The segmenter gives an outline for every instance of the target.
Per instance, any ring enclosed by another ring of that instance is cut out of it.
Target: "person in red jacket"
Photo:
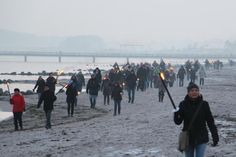
[[[10,102],[13,106],[13,110],[12,110],[14,117],[14,121],[15,131],[18,131],[18,124],[19,122],[20,129],[23,130],[22,118],[22,114],[24,110],[25,112],[25,102],[24,97],[20,94],[20,90],[17,88],[15,88],[14,91],[14,95],[11,97]]]

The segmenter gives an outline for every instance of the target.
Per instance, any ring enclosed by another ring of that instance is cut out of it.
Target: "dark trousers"
[[[67,102],[67,106],[68,116],[71,116],[69,115],[73,116],[75,103],[74,101],[72,102]]]
[[[68,97],[67,100],[67,106],[68,116],[71,116],[69,115],[73,116],[75,103],[78,101],[76,101],[77,99],[76,95],[75,97]]]
[[[95,108],[96,102],[96,97],[98,96],[94,95],[90,95],[90,100],[91,108]]]
[[[204,78],[200,78],[200,85],[204,85]]]
[[[77,101],[78,103],[77,97],[76,95],[75,99],[74,106],[77,106]]]
[[[183,87],[184,83],[184,79],[179,79],[179,87]]]
[[[22,120],[22,112],[13,112],[14,118],[14,122],[15,130],[18,130],[18,122],[21,130],[23,129]]]
[[[106,105],[106,101],[109,106],[110,99],[110,95],[104,95],[104,105]]]
[[[118,114],[120,114],[121,108],[121,100],[114,100],[114,116],[116,116],[117,112],[117,107],[118,109]]]
[[[164,96],[164,91],[160,90],[162,91],[159,91],[159,102],[163,102]]]
[[[45,128],[48,129],[52,128],[51,127],[51,114],[52,110],[45,110],[46,122]]]
[[[133,103],[134,102],[135,92],[135,88],[131,89],[133,88],[128,88],[127,91],[128,91],[128,95],[129,101],[127,102],[131,103],[129,102]]]

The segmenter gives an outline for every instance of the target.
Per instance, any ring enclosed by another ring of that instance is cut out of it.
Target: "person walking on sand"
[[[91,104],[91,108],[94,109],[96,104],[96,99],[98,95],[98,92],[100,88],[100,86],[96,79],[95,74],[92,74],[90,79],[89,80],[87,84],[86,91],[87,94],[89,94],[90,104]]]
[[[36,91],[38,95],[38,102],[40,98],[40,97],[44,90],[45,82],[45,80],[41,77],[43,76],[39,76],[39,77],[33,89],[33,93],[37,87],[37,91]]]
[[[219,138],[217,130],[208,102],[204,100],[203,99],[202,95],[200,95],[199,88],[196,84],[192,83],[191,82],[187,88],[187,94],[182,102],[180,102],[179,109],[174,112],[174,120],[175,124],[180,125],[183,121],[183,131],[189,130],[189,146],[185,152],[185,157],[194,157],[194,153],[196,157],[204,157],[204,155],[207,145],[208,140],[209,142],[208,131],[206,125],[207,124],[212,136],[213,142],[212,146],[216,146],[218,144]],[[197,110],[200,111],[196,113],[196,116],[193,122],[191,122],[191,126],[189,129],[190,122],[192,119],[194,115]]]
[[[204,78],[206,77],[206,73],[204,68],[202,65],[199,70],[199,74],[200,82],[199,81],[200,86],[203,86],[204,84]]]
[[[37,108],[41,108],[40,107],[43,101],[44,103],[44,104],[43,108],[45,113],[46,119],[46,123],[45,127],[46,129],[50,129],[51,127],[51,115],[53,108],[53,104],[55,100],[56,102],[57,97],[55,96],[54,92],[49,89],[49,85],[47,83],[44,88],[44,91],[41,96],[38,104]]]
[[[116,81],[112,90],[112,94],[111,97],[114,101],[114,114],[112,115],[116,116],[117,114],[117,108],[118,110],[118,114],[120,114],[121,110],[121,104],[122,96],[123,92],[121,87],[119,83],[117,82]]]
[[[111,92],[112,84],[107,74],[103,77],[105,78],[102,80],[101,91],[103,91],[104,99],[104,105],[106,105],[106,102],[108,106],[110,103],[110,98]]]
[[[182,65],[179,70],[177,74],[177,78],[179,79],[179,87],[183,87],[184,83],[184,79],[186,74],[186,72],[183,65]]]
[[[67,97],[66,100],[68,107],[67,105],[68,117],[70,116],[73,117],[75,103],[77,102],[76,99],[77,99],[76,97],[78,94],[78,88],[77,84],[78,84],[75,76],[72,76],[71,81],[68,85],[67,88],[66,93]]]
[[[55,94],[56,82],[57,84],[57,79],[53,77],[53,73],[49,73],[49,76],[46,80],[46,84],[48,85],[50,91],[54,92]]]
[[[23,95],[21,94],[19,89],[17,88],[14,89],[14,94],[10,99],[10,104],[14,105],[13,106],[12,113],[13,111],[14,121],[15,131],[18,131],[18,124],[19,122],[20,129],[23,130],[22,116],[23,112],[24,110],[25,112],[25,101]]]
[[[131,102],[133,105],[135,96],[135,91],[137,83],[136,84],[137,80],[137,76],[135,74],[134,70],[130,70],[132,71],[127,75],[126,80],[127,85],[128,97],[129,98],[128,103],[129,103]]]

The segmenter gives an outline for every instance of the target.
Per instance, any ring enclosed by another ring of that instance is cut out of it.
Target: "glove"
[[[213,141],[212,147],[216,147],[218,143],[218,141],[214,140]]]

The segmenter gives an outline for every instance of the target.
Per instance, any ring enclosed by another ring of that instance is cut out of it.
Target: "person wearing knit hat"
[[[180,125],[183,121],[183,127],[182,131],[188,131],[189,133],[189,145],[188,147],[185,151],[184,149],[185,157],[194,157],[194,153],[196,157],[204,157],[205,152],[209,139],[208,134],[208,130],[210,130],[212,136],[213,142],[212,146],[217,146],[219,139],[218,132],[211,112],[210,107],[207,101],[205,101],[200,93],[198,85],[194,83],[190,82],[187,88],[187,94],[184,99],[184,100],[180,102],[178,110],[175,110],[174,115],[174,120],[175,124]],[[199,111],[195,114],[197,114],[190,128],[189,127],[190,123],[192,120],[194,115],[197,110]],[[210,129],[207,129],[207,125],[208,127]]]
[[[187,88],[188,93],[190,90],[194,88],[199,90],[199,89],[198,85],[192,82],[190,82]]]

